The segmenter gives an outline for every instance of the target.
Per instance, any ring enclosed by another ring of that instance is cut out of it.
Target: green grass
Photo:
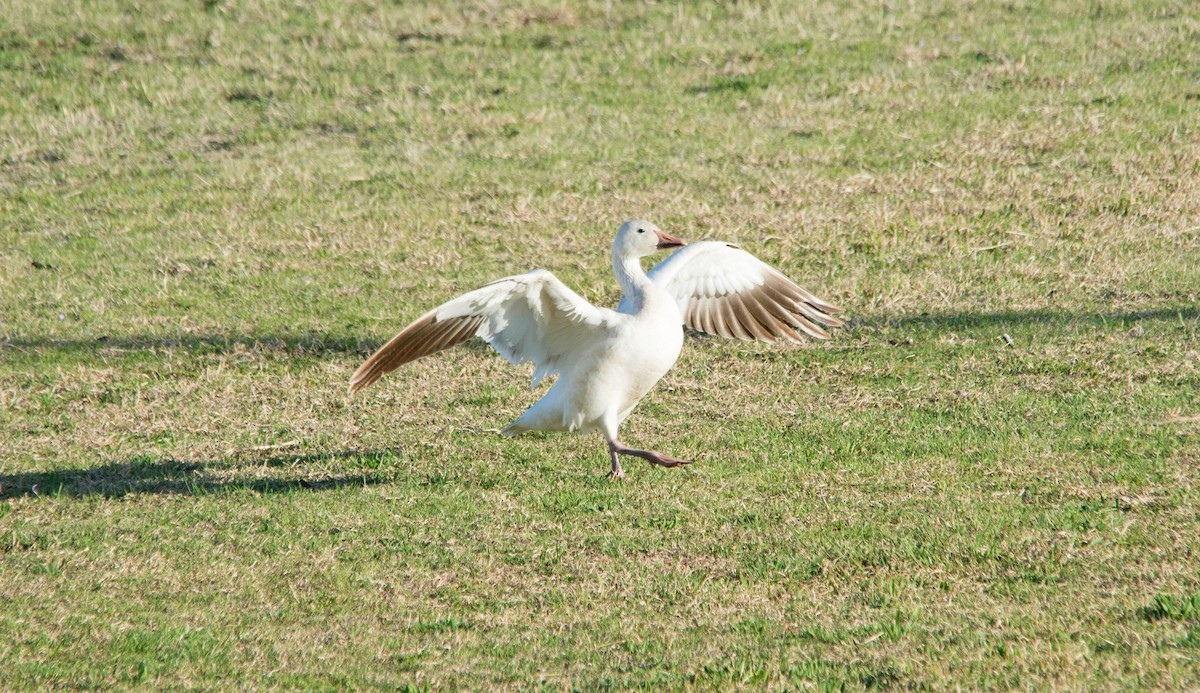
[[[1200,10],[1186,2],[817,3],[766,5],[295,3],[14,1],[0,11],[0,666],[0,688],[363,688],[1182,689],[1200,687],[1200,240]],[[795,349],[691,339],[678,365],[625,424],[625,439],[698,461],[682,471],[628,465],[629,483],[610,483],[599,437],[494,435],[535,399],[526,376],[480,345],[445,353],[395,373],[354,401],[344,395],[350,372],[381,342],[433,304],[499,276],[545,266],[594,302],[615,303],[607,246],[619,222],[638,215],[682,237],[735,240],[849,312],[851,325],[832,340]]]

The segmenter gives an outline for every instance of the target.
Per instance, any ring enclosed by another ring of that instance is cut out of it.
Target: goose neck
[[[618,283],[624,295],[630,299],[639,309],[644,302],[646,290],[650,282],[637,257],[623,257],[614,253],[613,260],[613,269]]]

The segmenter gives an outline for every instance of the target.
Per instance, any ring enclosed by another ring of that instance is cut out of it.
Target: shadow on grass
[[[189,335],[168,337],[131,336],[121,337],[103,336],[92,339],[73,339],[61,340],[41,338],[0,339],[0,354],[7,348],[42,352],[49,351],[65,353],[158,351],[178,349],[198,355],[245,352],[277,353],[292,356],[319,356],[333,353],[356,354],[366,357],[387,341],[393,334],[373,338],[347,337],[306,333],[293,335]],[[490,349],[482,340],[472,339],[461,346],[475,350]],[[405,326],[397,323],[396,331]]]
[[[304,333],[293,335],[192,335],[168,336],[101,336],[94,338],[60,340],[40,338],[17,338],[0,341],[0,348],[43,350],[65,352],[110,350],[115,351],[153,351],[161,349],[179,349],[200,354],[251,351],[285,353],[293,355],[319,355],[329,353],[354,353],[369,354],[384,341],[364,340],[354,337],[340,337],[329,335]]]
[[[202,495],[244,491],[263,493],[285,493],[301,491],[324,491],[349,486],[363,486],[388,481],[373,471],[335,476],[309,475],[304,468],[314,463],[356,458],[364,468],[376,466],[394,455],[391,451],[347,452],[303,455],[287,455],[251,460],[236,466],[223,463],[185,462],[172,459],[154,459],[142,457],[92,468],[0,474],[0,501],[23,497],[58,496],[98,496],[117,498],[132,494],[171,494]],[[254,475],[253,471],[285,466],[298,472],[290,478]]]
[[[1090,312],[1044,309],[1020,311],[930,313],[898,316],[878,315],[851,316],[853,324],[874,327],[894,327],[917,326],[942,329],[972,329],[1021,324],[1026,325],[1088,324],[1097,326],[1118,325],[1146,320],[1173,320],[1194,321],[1200,320],[1200,306],[1191,303],[1145,310]]]

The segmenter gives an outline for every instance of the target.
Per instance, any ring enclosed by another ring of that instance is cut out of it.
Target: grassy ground
[[[1200,9],[1188,2],[805,3],[801,6],[592,4],[154,3],[5,1],[0,12],[0,675],[0,688],[216,687],[879,688],[1183,688],[1200,686],[1200,125]],[[698,339],[626,425],[626,439],[698,461],[682,472],[632,465],[628,484],[608,483],[600,438],[547,435],[508,440],[492,434],[535,399],[526,376],[483,347],[460,349],[397,372],[353,402],[344,395],[349,374],[375,346],[432,304],[498,276],[545,266],[598,303],[617,300],[606,253],[617,224],[640,215],[683,237],[734,239],[847,310],[854,322],[831,342],[791,349]]]

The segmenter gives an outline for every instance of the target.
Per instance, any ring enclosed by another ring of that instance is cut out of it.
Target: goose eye
[[[645,230],[640,228],[637,231],[639,234],[644,233]]]

